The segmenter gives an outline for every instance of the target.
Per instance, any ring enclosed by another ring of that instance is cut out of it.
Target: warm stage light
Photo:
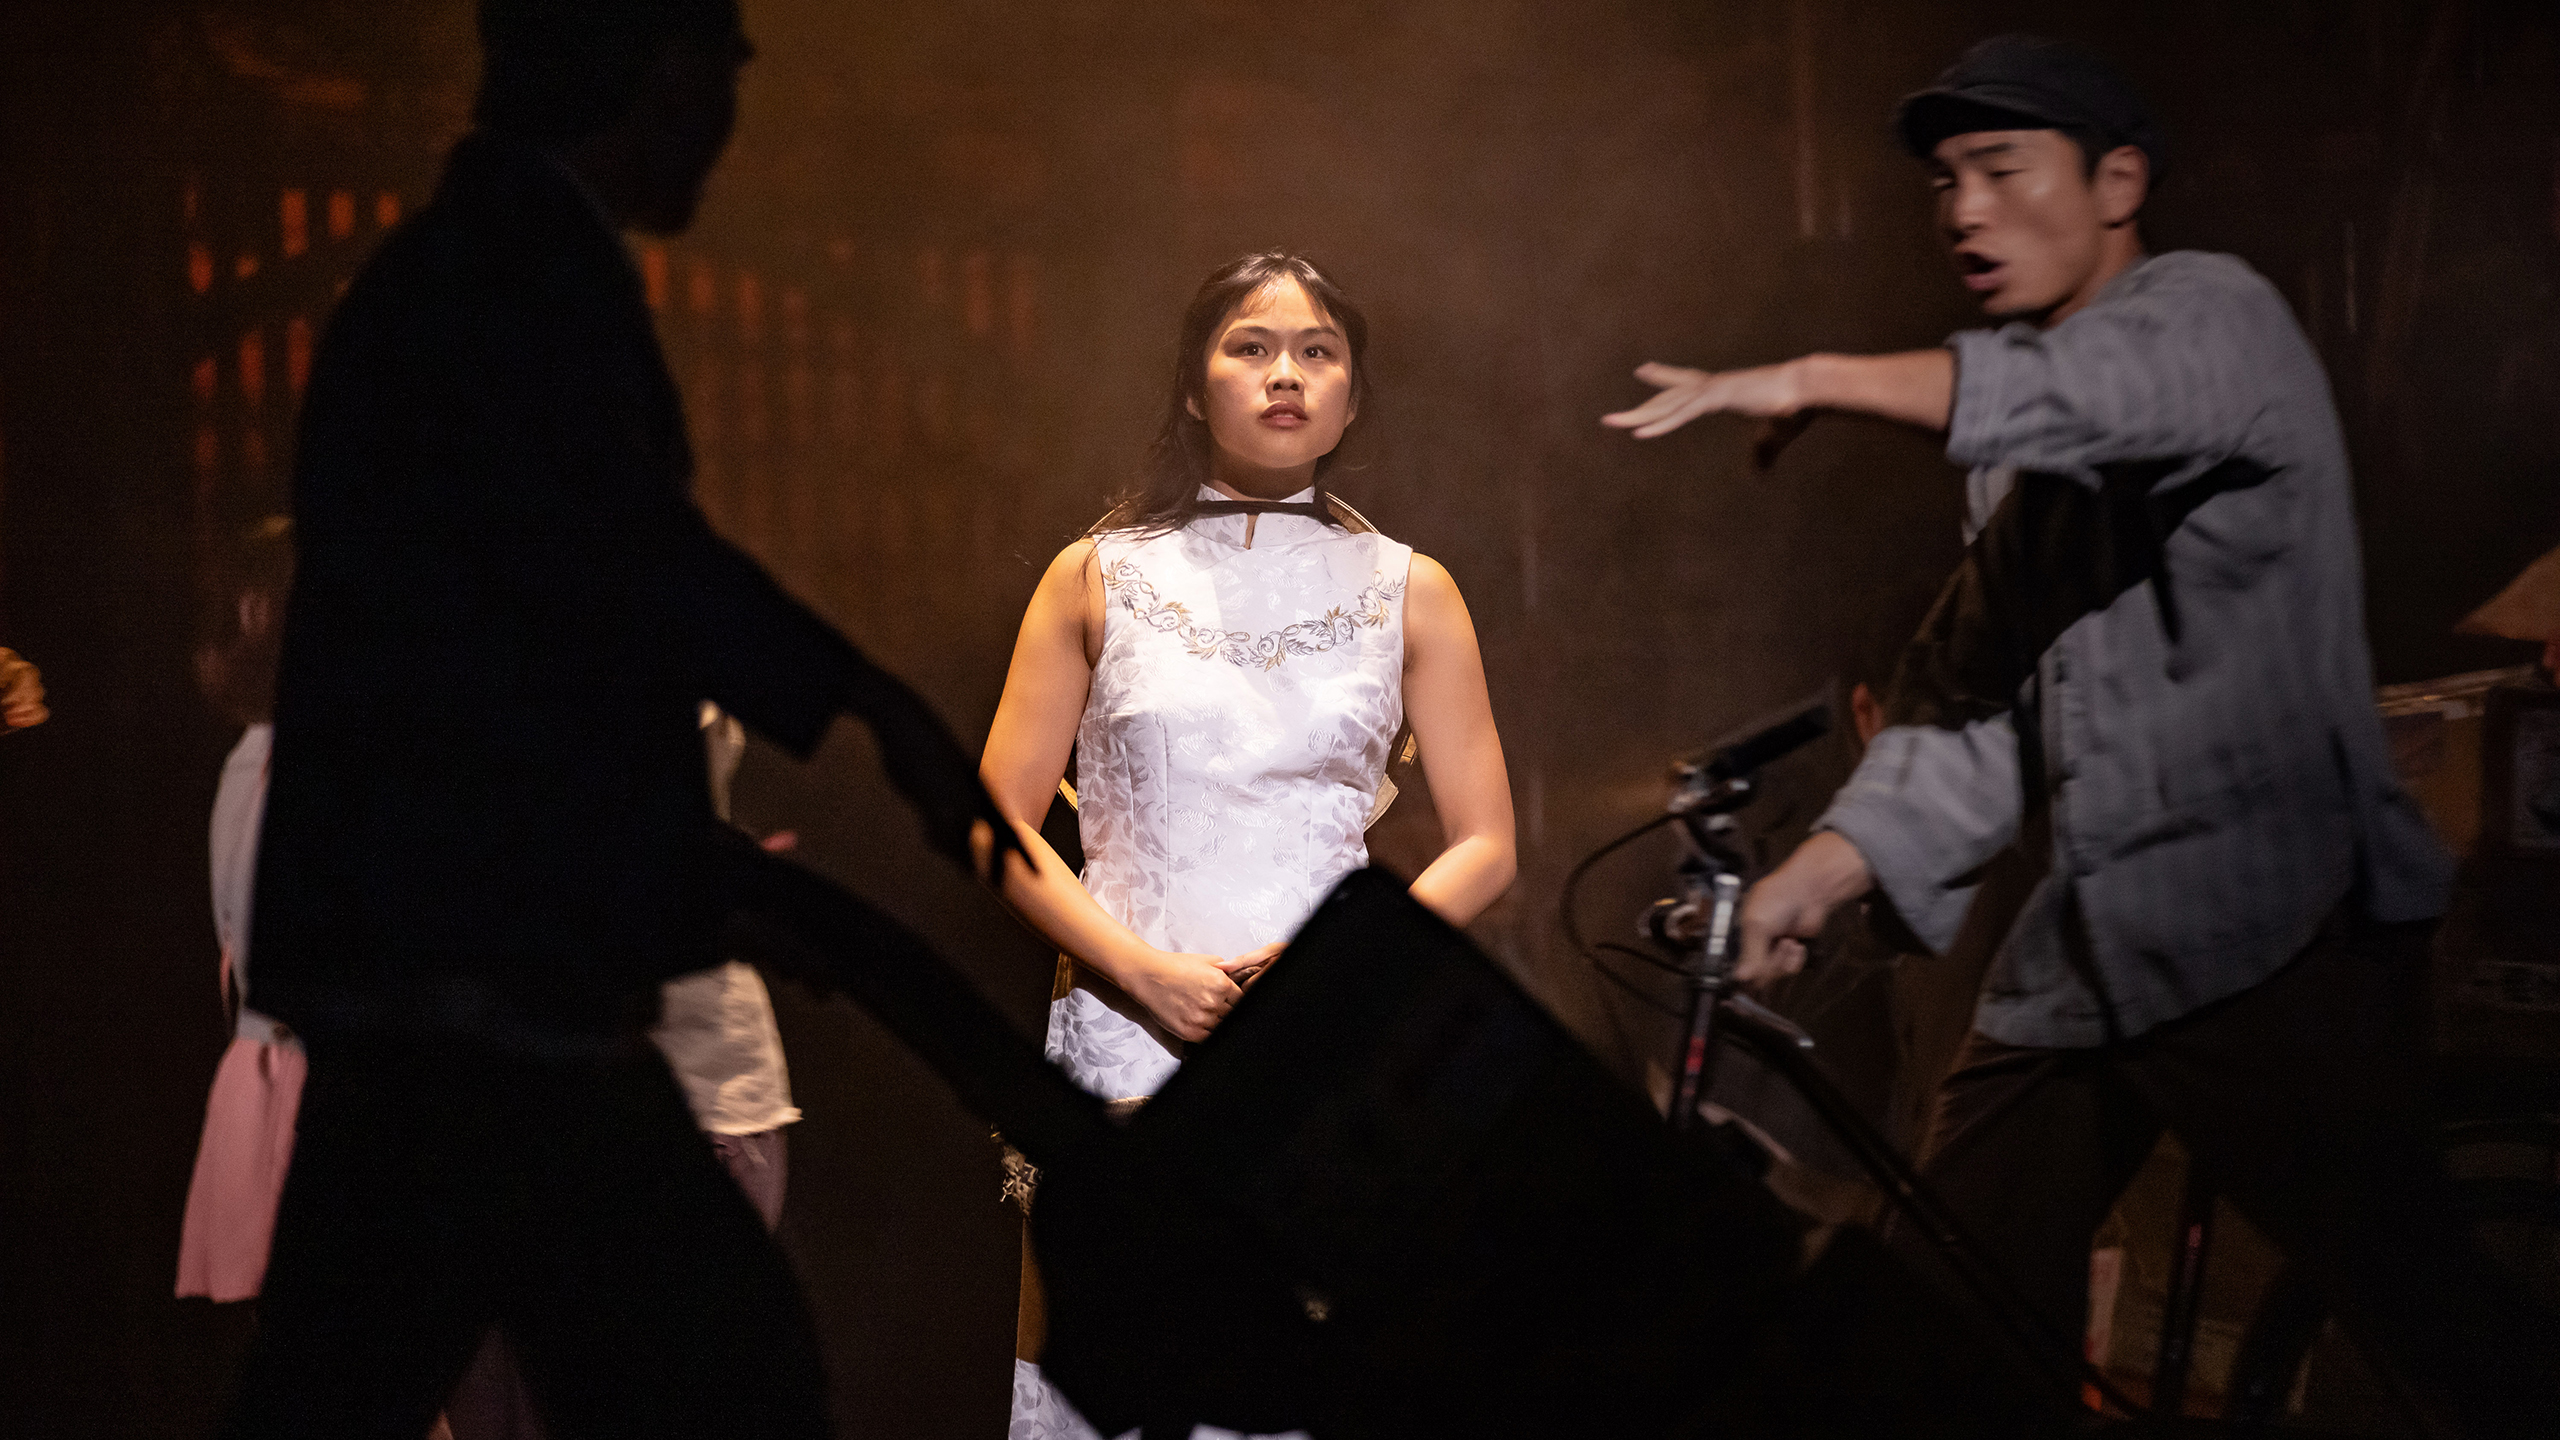
[[[310,233],[308,195],[303,189],[286,189],[281,192],[279,209],[280,213],[281,253],[284,258],[294,258],[306,252],[309,247]]]

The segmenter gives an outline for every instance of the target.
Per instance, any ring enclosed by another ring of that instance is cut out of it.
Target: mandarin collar
[[[1253,550],[1260,550],[1302,543],[1338,533],[1337,529],[1311,517],[1282,513],[1266,513],[1255,515],[1196,516],[1187,528],[1188,532],[1225,548],[1244,549],[1248,522],[1253,522]],[[1230,501],[1234,498],[1204,483],[1197,492],[1198,500],[1214,502]],[[1311,486],[1285,498],[1281,503],[1310,504],[1316,502],[1316,488]]]

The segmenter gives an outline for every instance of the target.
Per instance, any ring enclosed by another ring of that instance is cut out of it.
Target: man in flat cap
[[[287,615],[254,923],[260,1006],[302,1036],[311,1066],[248,1372],[226,1435],[418,1440],[491,1324],[503,1326],[555,1435],[816,1437],[828,1431],[817,1338],[785,1260],[699,1130],[648,1032],[662,981],[716,963],[715,934],[730,906],[697,719],[706,700],[803,756],[843,711],[865,719],[933,845],[965,863],[973,827],[996,816],[969,757],[926,705],[714,535],[691,500],[684,422],[621,231],[681,232],[730,133],[747,44],[734,0],[481,0],[486,69],[473,132],[457,145],[435,198],[388,240],[346,295],[315,360],[295,474],[299,568]]]
[[[1655,365],[1637,372],[1662,393],[1605,421],[1649,438],[1713,412],[1762,417],[1784,434],[1823,409],[1878,415],[1946,434],[1948,456],[1968,468],[1965,560],[1899,665],[1883,729],[1808,841],[1752,890],[1742,918],[1742,979],[1791,973],[1833,908],[1874,895],[1935,950],[1953,940],[1989,860],[2012,845],[2045,870],[1992,963],[1965,1052],[1940,1090],[1924,1171],[2063,1346],[2083,1333],[2090,1238],[2165,1127],[2242,1212],[2322,1276],[2338,1316],[2432,1413],[2463,1434],[2560,1434],[2553,1326],[2504,1286],[2447,1220],[2422,1126],[2415,1014],[2425,934],[2446,903],[2452,864],[2395,776],[2374,703],[2348,460],[2321,366],[2278,291],[2236,257],[2195,252],[2146,255],[2138,218],[2166,148],[2142,101],[2101,57],[2064,43],[2008,35],[1980,44],[1896,113],[1899,140],[1929,166],[1954,267],[1995,325],[1905,355],[1825,356],[1718,374]]]

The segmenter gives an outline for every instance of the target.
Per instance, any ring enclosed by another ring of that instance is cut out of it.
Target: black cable
[[[1690,972],[1684,967],[1653,953],[1615,942],[1601,942],[1586,952],[1587,957],[1596,961],[1599,952],[1608,952],[1625,955],[1662,972],[1686,980]]]
[[[1629,956],[1663,973],[1686,978],[1686,969],[1653,954],[1619,942],[1591,942],[1581,933],[1577,912],[1578,889],[1591,870],[1603,859],[1681,817],[1666,812],[1601,845],[1577,863],[1566,877],[1559,899],[1559,920],[1569,943],[1599,974],[1647,1009],[1676,1020],[1685,1012],[1654,997],[1635,981],[1605,961],[1604,954],[1612,953]]]
[[[1587,959],[1594,959],[1595,946],[1583,936],[1578,923],[1576,908],[1579,886],[1590,871],[1603,859],[1655,830],[1675,822],[1682,817],[1668,813],[1656,817],[1608,842],[1587,855],[1572,868],[1563,885],[1559,901],[1559,916],[1564,932],[1573,948]]]
[[[1618,986],[1637,1002],[1654,1011],[1675,1020],[1683,1017],[1683,1012],[1677,1007],[1666,1004],[1647,993],[1631,979],[1607,964],[1603,963],[1595,955],[1590,957],[1593,969],[1601,976]]]
[[[1803,967],[1764,999],[1798,1024],[1808,1027],[1854,996],[1863,984],[1890,973],[1890,964],[1879,961],[1855,963],[1841,959],[1842,951],[1855,949],[1851,942],[1831,946],[1818,937],[1804,942],[1807,955]]]

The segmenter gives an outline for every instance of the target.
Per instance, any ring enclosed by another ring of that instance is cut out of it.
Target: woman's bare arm
[[[982,780],[1033,861],[1031,870],[1009,865],[1002,895],[1023,919],[1059,948],[1125,990],[1177,1036],[1188,1041],[1201,1040],[1241,993],[1213,957],[1158,951],[1105,912],[1037,831],[1063,776],[1089,694],[1101,628],[1101,606],[1090,541],[1068,546],[1047,570],[1026,612],[981,766]]]
[[[1404,711],[1418,743],[1423,771],[1444,830],[1446,848],[1412,885],[1411,894],[1455,926],[1470,922],[1504,893],[1516,876],[1517,854],[1512,798],[1475,632],[1458,587],[1442,565],[1418,553],[1411,561],[1405,604]]]

